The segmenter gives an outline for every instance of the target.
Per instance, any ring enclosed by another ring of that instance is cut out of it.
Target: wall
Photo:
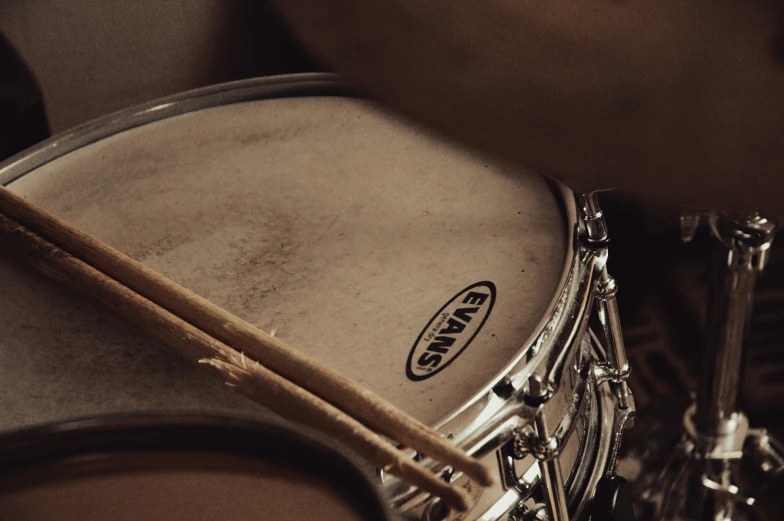
[[[52,130],[58,132],[101,115],[162,96],[210,84],[243,77],[318,69],[299,48],[275,14],[264,2],[237,0],[120,0],[109,2],[98,0],[13,0],[0,3],[0,29],[13,43],[35,74],[42,88]]]

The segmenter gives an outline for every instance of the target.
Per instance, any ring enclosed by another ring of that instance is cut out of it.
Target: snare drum
[[[622,389],[626,361],[605,354],[604,338],[614,339],[610,352],[620,352],[611,281],[605,271],[607,252],[601,217],[591,198],[581,198],[536,174],[518,171],[476,156],[357,97],[331,76],[312,75],[247,81],[187,93],[95,122],[10,160],[0,170],[0,183],[201,295],[348,376],[444,434],[500,472],[497,487],[483,490],[447,468],[439,470],[475,494],[477,505],[462,520],[517,519],[561,498],[572,519],[586,519],[597,482],[612,472],[621,431],[634,406]],[[262,411],[128,327],[95,304],[56,285],[4,255],[0,259],[0,292],[8,303],[0,308],[3,344],[0,383],[4,429],[86,415],[155,409],[236,412],[260,415]],[[381,475],[395,506],[416,519],[458,519],[429,497]],[[595,300],[599,309],[600,337],[588,334],[587,323]]]

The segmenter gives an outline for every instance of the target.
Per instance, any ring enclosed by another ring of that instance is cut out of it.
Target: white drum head
[[[303,97],[246,102],[192,112],[125,131],[62,156],[11,183],[9,188],[210,300],[352,378],[427,423],[435,424],[481,390],[518,352],[543,317],[564,270],[567,247],[565,217],[543,178],[489,164],[381,113],[368,102],[340,97]],[[0,259],[0,295],[14,295],[0,309],[3,402],[16,402],[25,413],[25,423],[54,420],[85,412],[83,399],[97,412],[139,409],[139,395],[158,396],[148,406],[199,408],[207,391],[190,392],[149,359],[158,344],[109,320],[96,320],[96,307],[65,298],[55,283],[37,281],[4,255]],[[115,389],[81,393],[79,405],[53,399],[65,379],[84,381],[90,378],[118,382]],[[91,358],[114,358],[112,371],[103,364],[100,377],[92,375]],[[9,375],[41,391],[35,399],[8,380]],[[146,373],[142,386],[123,377],[131,370]],[[57,369],[60,357],[69,357],[68,375]],[[171,385],[179,389],[168,403]]]

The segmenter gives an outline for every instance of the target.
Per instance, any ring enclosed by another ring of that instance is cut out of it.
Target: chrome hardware
[[[622,433],[625,427],[630,426],[634,413],[634,402],[626,381],[630,374],[630,367],[625,352],[616,300],[617,285],[606,269],[606,248],[609,237],[604,219],[595,194],[576,195],[577,204],[584,220],[587,248],[596,252],[598,257],[603,259],[595,284],[597,313],[605,348],[592,332],[589,332],[598,350],[605,353],[606,361],[592,361],[587,368],[590,374],[586,376],[587,385],[599,385],[608,381],[612,387],[615,398],[615,410],[612,417],[613,438],[608,458],[607,475],[614,473]],[[567,496],[559,459],[562,441],[548,429],[545,410],[540,410],[531,425],[517,430],[514,442],[506,452],[505,482],[511,486],[519,486],[520,481],[515,474],[512,460],[522,458],[529,454],[537,460],[543,488],[545,508],[539,508],[535,513],[521,503],[509,519],[536,520],[546,511],[548,521],[568,521]],[[557,388],[552,385],[552,380],[545,378],[538,372],[530,375],[523,385],[526,401],[531,405],[543,403],[550,399]]]
[[[605,366],[601,368],[600,381],[610,380],[613,384],[619,399],[619,407],[624,410],[631,406],[631,392],[626,382],[630,374],[630,367],[625,352],[616,297],[618,289],[615,279],[609,274],[605,263],[599,276],[596,288],[597,315],[601,325],[603,338],[607,351],[608,360]],[[607,227],[595,193],[577,195],[578,206],[586,222],[586,232],[589,243],[601,248],[605,246],[609,239]]]
[[[576,194],[576,199],[579,211],[584,220],[586,231],[586,235],[589,243],[603,243],[607,242],[609,238],[606,223],[595,192],[581,194]]]
[[[561,443],[556,436],[550,433],[544,411],[540,410],[533,421],[533,430],[529,424],[517,430],[514,439],[502,453],[502,467],[504,471],[504,480],[509,486],[519,490],[525,486],[516,473],[513,460],[519,460],[530,454],[536,458],[539,468],[548,516],[548,521],[569,521],[569,513],[566,506],[566,489],[558,458]],[[551,397],[551,391],[540,375],[533,374],[526,384],[526,398],[542,403]],[[515,511],[509,515],[509,519],[536,519],[521,502]]]
[[[544,411],[535,419],[536,441],[536,450],[533,454],[538,461],[540,473],[542,478],[549,521],[568,521],[568,511],[566,503],[566,494],[563,477],[557,454],[558,444],[557,438],[551,436],[547,428]]]
[[[571,222],[570,229],[574,231],[570,268],[563,276],[563,291],[552,303],[546,320],[533,340],[509,368],[460,411],[436,427],[440,432],[455,431],[455,443],[477,458],[492,458],[499,464],[501,490],[484,492],[498,494],[496,501],[465,518],[477,521],[494,521],[522,516],[526,520],[568,521],[570,515],[583,519],[590,506],[591,492],[603,477],[614,473],[622,432],[635,411],[632,396],[616,390],[629,374],[615,305],[616,285],[606,271],[607,235],[603,217],[593,194],[576,196],[570,193],[573,203],[582,199],[584,212],[581,219]],[[428,518],[433,498],[396,480],[390,480],[388,486],[393,495],[393,505],[419,520]],[[590,440],[596,452],[592,463],[584,462],[565,484],[564,456],[568,453],[570,440]],[[610,338],[591,344],[588,326],[592,301],[603,314],[601,337]],[[448,470],[426,457],[421,463],[441,476]],[[587,410],[595,414],[600,406],[608,421],[587,415]],[[465,476],[457,474],[454,478],[459,486],[467,485]],[[596,382],[601,380],[610,383],[600,388]]]
[[[554,390],[550,384],[544,380],[542,376],[538,374],[533,374],[528,379],[524,388],[524,391],[526,398],[541,402],[546,402],[553,394]]]
[[[541,409],[533,421],[534,432],[518,432],[514,446],[514,456],[518,459],[529,453],[535,457],[538,463],[540,475],[543,483],[543,488],[549,521],[568,521],[568,510],[566,504],[566,492],[562,473],[558,459],[560,443],[557,437],[551,434],[547,425],[545,412]],[[528,380],[526,387],[527,391],[526,398],[541,402],[546,401],[552,393],[540,375],[534,374]]]
[[[706,476],[703,476],[701,482],[703,486],[712,491],[721,499],[728,500],[734,503],[742,503],[751,506],[755,504],[755,499],[743,496],[737,486],[727,483],[719,483],[710,479]]]
[[[599,387],[594,376],[598,373],[597,366],[606,367],[603,349],[596,344],[595,348],[600,360],[590,359],[581,372],[584,378],[575,390],[569,410],[569,414],[553,432],[547,432],[550,436],[544,441],[537,434],[535,423],[540,424],[544,421],[543,417],[515,429],[515,438],[505,445],[498,456],[505,489],[517,491],[520,501],[508,519],[545,519],[545,506],[540,504],[539,517],[531,517],[530,502],[534,496],[542,501],[545,497],[531,494],[539,490],[545,495],[547,486],[557,491],[541,477],[547,473],[540,470],[541,463],[529,468],[525,475],[519,476],[515,466],[515,461],[526,461],[530,457],[533,461],[548,459],[557,465],[560,453],[572,432],[572,427],[581,407],[595,407],[593,398],[596,394],[607,397],[604,406],[610,415],[610,428],[605,431],[606,443],[601,459],[606,462],[601,473],[597,474],[588,487],[591,491],[601,477],[614,475],[618,452],[624,428],[629,422],[634,413],[633,406],[625,410],[620,409],[617,397],[608,385]],[[495,520],[499,517],[479,518],[483,521]],[[564,498],[573,492],[567,488]],[[538,382],[526,387],[536,388]],[[579,512],[572,512],[572,516],[580,516]],[[593,425],[589,428],[597,429],[599,425]],[[535,487],[540,483],[546,483],[541,487]]]
[[[513,510],[508,517],[508,521],[548,521],[546,506],[541,504],[538,504],[531,508],[524,505],[520,505]]]
[[[608,474],[615,473],[623,430],[633,427],[635,412],[634,400],[630,389],[626,381],[632,372],[626,355],[617,303],[618,286],[615,280],[609,273],[605,262],[599,275],[596,290],[596,309],[606,352],[606,361],[593,364],[593,374],[597,386],[607,382],[612,386],[617,402],[612,424],[615,438],[608,464]],[[590,244],[594,244],[599,248],[606,248],[609,238],[606,224],[595,193],[577,196],[578,204],[586,222],[586,232]],[[591,337],[598,348],[602,345],[591,330]]]
[[[739,412],[734,413],[722,423],[722,432],[714,432],[710,434],[699,431],[695,422],[696,404],[689,408],[684,416],[684,426],[687,436],[694,440],[695,448],[702,458],[709,460],[734,460],[742,458],[744,444],[749,431],[748,421],[745,415]]]
[[[685,209],[681,212],[680,220],[681,242],[688,243],[692,241],[701,225],[705,216],[705,210],[693,208]]]
[[[784,446],[776,440],[771,437],[766,429],[750,429],[748,436],[745,441],[745,448],[752,459],[756,462],[758,467],[771,479],[784,475]]]
[[[514,438],[503,447],[499,452],[499,464],[502,471],[502,476],[504,488],[517,490],[522,494],[526,494],[530,492],[530,484],[524,481],[518,476],[515,465],[515,461],[524,459],[528,453],[529,439],[533,432],[522,432],[522,430],[516,432]]]
[[[714,256],[714,269],[709,306],[709,339],[704,353],[702,379],[697,397],[696,420],[698,432],[708,435],[719,434],[733,427],[733,417],[737,409],[737,398],[741,375],[743,348],[752,307],[754,285],[759,274],[764,268],[776,229],[775,223],[756,215],[731,218],[713,211],[707,218],[713,236],[717,241]]]
[[[605,263],[599,276],[596,288],[596,297],[597,313],[605,346],[607,351],[607,362],[602,366],[597,366],[597,382],[610,381],[619,400],[619,408],[623,410],[633,408],[631,392],[626,382],[631,372],[624,346],[616,297],[618,289],[615,279],[609,274]],[[599,247],[604,247],[609,239],[606,224],[595,193],[581,195],[577,197],[579,207],[586,222],[586,233],[590,244],[595,244]]]
[[[524,433],[518,432],[514,443],[515,454],[518,458],[527,453],[531,454],[537,459],[545,496],[549,520],[556,521],[568,521],[568,512],[566,506],[566,492],[558,458],[561,444],[556,436],[551,435],[547,424],[545,411],[540,410],[533,420],[533,432]],[[531,405],[541,405],[552,397],[552,389],[539,374],[534,374],[529,377],[525,387],[525,399],[529,401]]]
[[[769,251],[779,224],[756,214],[732,215],[711,211],[688,210],[681,217],[682,238],[687,242],[692,239],[701,223],[706,222],[714,241],[708,309],[708,336],[704,351],[699,385],[694,405],[687,410],[683,417],[684,435],[666,460],[666,465],[651,480],[638,499],[657,521],[674,519],[724,521],[745,518],[739,509],[755,504],[751,483],[746,480],[743,491],[738,487],[741,463],[749,460],[770,477],[784,471],[784,449],[762,429],[750,429],[746,416],[738,410],[738,393],[741,386],[744,349],[752,308],[754,288],[757,278],[767,265]]]
[[[564,384],[564,375],[572,371],[573,362],[581,357],[582,341],[586,334],[596,282],[606,262],[607,248],[596,245],[587,246],[585,239],[585,227],[576,206],[576,195],[564,187],[560,187],[566,209],[571,244],[559,288],[546,312],[546,317],[530,340],[500,375],[455,412],[433,427],[440,432],[455,432],[454,443],[474,457],[481,458],[497,453],[513,439],[520,426],[530,423],[542,407],[533,406],[525,402],[525,389],[529,378],[534,372],[540,375],[552,395],[562,392],[571,393],[572,389]],[[428,496],[396,478],[388,478],[386,485],[395,507],[402,511],[420,513],[419,506],[428,500]],[[444,468],[426,457],[422,463],[436,473]],[[588,498],[580,504],[590,502]]]
[[[632,398],[630,389],[626,381],[631,373],[631,369],[626,356],[624,343],[621,331],[619,314],[616,300],[617,290],[617,285],[614,278],[610,276],[605,267],[597,286],[597,312],[607,350],[608,360],[606,370],[607,378],[611,381],[619,400],[619,408],[626,409],[630,408]]]
[[[436,499],[431,502],[426,511],[424,517],[424,521],[444,521],[448,519],[452,510],[440,499]]]
[[[505,399],[510,397],[514,394],[515,390],[510,378],[507,374],[503,379],[494,386],[492,390],[498,396]]]

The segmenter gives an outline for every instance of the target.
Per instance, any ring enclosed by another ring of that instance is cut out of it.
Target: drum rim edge
[[[217,84],[185,91],[126,108],[91,120],[59,133],[0,162],[0,186],[5,186],[35,169],[68,153],[115,134],[174,116],[209,108],[262,99],[330,95],[364,97],[333,73],[304,73],[245,79]]]
[[[112,454],[121,454],[142,449],[154,452],[200,452],[242,456],[267,461],[266,456],[278,457],[271,463],[290,466],[297,471],[314,470],[309,457],[316,454],[324,456],[323,465],[316,466],[326,483],[326,464],[334,465],[343,480],[329,479],[328,484],[336,489],[347,503],[366,519],[397,520],[391,509],[389,499],[366,464],[352,450],[333,439],[307,428],[261,421],[240,415],[231,415],[178,412],[155,412],[111,414],[48,423],[0,433],[0,476],[11,473],[16,469],[22,470],[48,465],[66,464],[75,457],[93,454],[110,459]],[[281,454],[274,445],[282,442],[293,450],[286,455]],[[200,434],[195,440],[185,435]],[[100,450],[95,449],[98,441]]]

